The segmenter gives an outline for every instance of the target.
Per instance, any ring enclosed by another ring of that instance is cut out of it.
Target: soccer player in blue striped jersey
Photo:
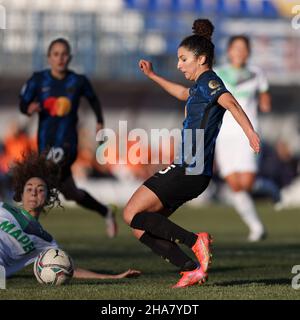
[[[150,62],[142,59],[139,64],[143,73],[172,95],[183,101],[187,101],[182,133],[183,137],[183,156],[180,161],[169,166],[166,170],[162,170],[153,175],[138,188],[125,207],[123,214],[124,220],[133,230],[134,235],[154,252],[181,269],[182,276],[174,287],[179,288],[204,283],[207,278],[207,272],[211,259],[211,236],[206,232],[195,233],[187,231],[174,223],[168,218],[176,209],[186,202],[200,195],[207,187],[211,178],[215,144],[222,122],[223,116],[226,110],[230,111],[234,118],[242,128],[253,150],[259,153],[260,145],[259,138],[247,116],[234,97],[228,92],[220,78],[216,75],[212,69],[214,54],[214,46],[211,39],[214,28],[209,20],[203,19],[194,22],[194,34],[184,39],[180,44],[178,50],[178,68],[185,76],[187,80],[194,81],[194,85],[189,89],[165,79],[155,73]],[[179,248],[178,243],[188,246],[194,253],[198,261],[197,264]],[[193,166],[196,162],[184,161],[188,158],[197,160],[197,150],[202,151],[203,159],[203,165],[194,170]],[[197,134],[200,130],[204,135],[202,140],[197,141]],[[188,132],[192,132],[192,139],[185,141],[185,137]]]
[[[48,49],[48,62],[51,68],[39,72],[35,72],[22,88],[20,96],[20,108],[21,112],[31,117],[36,112],[39,116],[38,133],[38,149],[40,153],[47,151],[50,158],[61,166],[61,181],[60,190],[66,199],[75,201],[78,204],[88,209],[98,212],[105,219],[107,235],[112,238],[116,236],[117,228],[114,210],[98,202],[85,191],[77,188],[74,181],[71,170],[72,165],[76,159],[77,155],[78,136],[77,132],[78,112],[80,104],[80,99],[83,95],[87,99],[95,114],[97,120],[96,131],[100,130],[103,126],[103,117],[100,103],[88,79],[84,75],[80,75],[68,69],[69,64],[71,60],[71,47],[67,40],[59,38],[52,41]]]

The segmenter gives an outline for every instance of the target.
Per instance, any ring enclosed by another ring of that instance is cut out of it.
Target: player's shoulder
[[[204,72],[200,75],[196,81],[196,84],[199,86],[208,84],[210,80],[216,80],[220,79],[221,80],[217,74],[211,69]]]
[[[207,85],[209,89],[213,90],[219,87],[225,86],[222,80],[217,73],[213,70],[209,70],[205,72],[199,82],[199,84],[206,87]]]
[[[42,79],[47,75],[48,70],[44,69],[46,70],[34,71],[32,74],[30,78],[30,80],[38,82]]]
[[[11,211],[16,209],[15,207],[5,202],[2,202],[1,200],[0,205],[0,215],[4,216],[11,215]]]
[[[194,92],[206,98],[210,101],[216,97],[221,93],[223,93],[227,91],[227,90],[223,82],[219,76],[212,70],[207,70],[198,78],[196,82],[197,84],[196,89],[195,87]],[[192,87],[189,94],[192,95],[193,93]]]
[[[72,79],[72,81],[73,81],[80,85],[84,85],[88,80],[87,76],[84,74],[78,73],[72,70],[68,70],[68,79]]]
[[[0,201],[0,211],[6,210],[5,209],[5,207],[9,206],[11,205],[9,205],[5,202],[4,201]]]
[[[0,209],[2,209],[10,212],[11,211],[17,212],[21,209],[19,208],[18,207],[7,202],[1,201],[0,204]]]
[[[259,75],[264,74],[264,72],[262,68],[256,65],[249,64],[247,67],[248,70],[252,73],[258,76]]]
[[[68,76],[76,77],[80,77],[82,75],[78,73],[71,69],[67,69],[69,70],[66,72],[68,72]]]
[[[211,70],[211,72],[209,74],[208,78],[214,80],[221,81],[219,82],[223,83],[220,76],[219,75],[216,71],[217,70]]]
[[[84,74],[80,73],[77,72],[71,69],[69,69],[68,72],[68,76],[71,77],[79,79],[85,79],[86,77]]]
[[[1,214],[2,210],[4,202],[0,201],[0,212]]]
[[[44,70],[36,71],[32,74],[36,76],[39,77],[47,77],[51,75],[51,73],[50,69],[42,69]]]

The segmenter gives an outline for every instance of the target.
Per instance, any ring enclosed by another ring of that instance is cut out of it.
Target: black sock
[[[78,204],[88,209],[98,212],[101,216],[105,217],[108,211],[108,210],[107,206],[104,205],[99,202],[92,197],[85,191],[82,192],[84,192],[84,196],[76,201]]]
[[[141,213],[136,214],[132,220],[130,225],[132,228],[146,231],[160,238],[174,242],[179,242],[184,244],[191,248],[195,243],[197,239],[197,235],[182,228],[174,223],[164,216],[158,213],[141,212]]]
[[[160,256],[167,261],[180,268],[181,271],[193,270],[197,268],[197,264],[181,250],[177,244],[173,242],[159,238],[147,232],[145,232],[139,240],[144,244],[150,248],[153,252]]]
[[[195,270],[198,266],[198,265],[195,261],[191,260],[189,261],[188,261],[181,267],[181,271],[190,271]]]

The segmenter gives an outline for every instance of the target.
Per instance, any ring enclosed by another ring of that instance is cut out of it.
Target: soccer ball
[[[67,253],[60,249],[52,248],[39,254],[34,263],[34,273],[38,282],[42,284],[55,285],[62,285],[68,283],[71,279],[73,275],[74,270],[74,266],[73,262],[71,258]]]

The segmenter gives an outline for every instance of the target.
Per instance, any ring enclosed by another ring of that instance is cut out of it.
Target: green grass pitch
[[[145,299],[149,300],[168,299],[248,299],[300,299],[300,290],[292,289],[291,282],[294,275],[291,272],[293,266],[300,264],[300,252],[299,248],[300,232],[300,210],[288,210],[278,213],[274,212],[270,204],[260,203],[258,207],[268,231],[269,238],[260,243],[250,244],[246,242],[247,232],[246,228],[231,208],[219,205],[215,205],[199,208],[182,207],[173,215],[172,219],[182,226],[195,232],[208,231],[214,236],[213,259],[208,282],[202,286],[195,286],[183,289],[171,289],[172,285],[180,278],[176,268],[155,255],[132,236],[128,227],[123,223],[120,211],[118,217],[120,229],[119,236],[114,239],[107,239],[104,230],[104,220],[95,214],[78,208],[74,209],[54,210],[40,219],[44,226],[56,239],[62,248],[69,252],[77,266],[105,273],[119,273],[130,268],[140,269],[143,274],[138,278],[115,280],[73,280],[69,285],[58,287],[49,287],[38,284],[33,274],[32,265],[7,280],[7,289],[0,292],[0,299]]]

